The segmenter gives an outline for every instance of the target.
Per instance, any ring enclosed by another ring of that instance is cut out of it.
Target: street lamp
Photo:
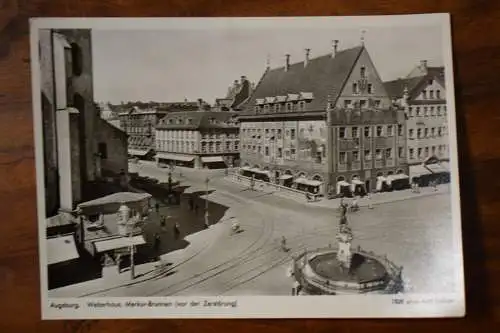
[[[134,261],[135,247],[133,243],[133,237],[135,234],[135,229],[142,221],[140,214],[132,217],[130,215],[131,209],[123,202],[119,209],[119,215],[120,221],[118,222],[119,228],[119,234],[128,237],[129,242],[130,264],[130,268],[131,280],[135,279],[135,263]]]
[[[204,216],[205,226],[207,227],[209,226],[209,222],[208,217],[209,219],[208,206],[208,194],[209,196],[208,189],[209,179],[207,176],[205,180],[206,187],[205,204],[205,212]]]

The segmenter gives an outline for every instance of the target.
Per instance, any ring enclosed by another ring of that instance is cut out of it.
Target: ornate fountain
[[[338,243],[337,248],[331,248],[317,249],[313,251],[305,251],[293,260],[293,276],[301,287],[302,294],[315,295],[361,294],[394,294],[403,292],[404,288],[402,273],[402,267],[396,265],[385,256],[381,256],[369,251],[362,250],[360,246],[354,249],[352,247],[352,242],[354,238],[354,234],[349,226],[344,211],[336,237]]]

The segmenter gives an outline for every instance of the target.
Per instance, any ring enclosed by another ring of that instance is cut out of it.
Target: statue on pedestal
[[[338,234],[337,232],[336,239],[338,240],[338,244],[337,259],[343,270],[349,271],[351,264],[352,253],[351,249],[353,237],[352,229],[348,225],[347,220],[346,213],[342,213],[340,220],[339,229]]]

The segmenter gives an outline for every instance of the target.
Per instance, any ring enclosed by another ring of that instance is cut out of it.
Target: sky
[[[330,29],[320,28],[296,29],[264,28],[214,29],[127,30],[92,30],[92,43],[94,78],[94,97],[97,102],[146,101],[171,102],[187,100],[194,101],[200,97],[211,104],[217,97],[224,97],[233,81],[244,75],[252,82],[257,83],[265,70],[266,58],[270,59],[271,68],[283,66],[286,52],[291,55],[290,63],[304,61],[304,48],[311,48],[310,58],[314,58],[331,52],[333,39],[339,39],[339,50],[360,45],[363,29],[365,45],[383,81],[406,76],[421,60],[426,59],[429,66],[443,66],[443,54],[440,28],[436,26],[421,27],[384,27],[351,29]]]

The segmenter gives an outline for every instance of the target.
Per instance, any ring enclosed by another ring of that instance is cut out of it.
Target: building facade
[[[357,190],[359,185],[363,191],[374,189],[390,176],[398,174],[402,176],[408,174],[405,152],[404,112],[393,105],[365,47],[361,46],[340,51],[336,41],[331,54],[310,59],[308,48],[303,62],[291,64],[287,54],[284,66],[273,69],[267,68],[246,106],[245,112],[240,116],[241,162],[243,172],[254,177],[315,193],[343,192],[346,188]]]
[[[45,208],[47,217],[56,215],[59,211],[68,212],[74,211],[76,204],[86,199],[86,193],[92,192],[92,184],[103,178],[103,171],[119,174],[127,172],[127,163],[120,159],[108,164],[102,154],[103,150],[118,151],[126,144],[126,134],[101,119],[93,98],[91,31],[86,29],[68,30],[58,30],[40,29],[39,49],[43,130],[44,182],[46,203]]]
[[[194,111],[192,112],[178,112],[168,114],[156,128],[156,160],[159,165],[178,165],[196,168],[218,168],[232,166],[238,161],[239,143],[239,127],[235,112],[226,111],[222,112],[212,111]]]
[[[414,68],[406,78],[387,82],[385,84],[387,90],[393,100],[404,107],[407,119],[406,123],[407,131],[407,149],[408,163],[411,165],[423,163],[427,158],[435,157],[443,161],[449,160],[449,155],[446,95],[444,73],[444,67],[431,67],[427,65],[427,61],[423,60],[419,65]]]
[[[155,154],[155,128],[166,115],[171,112],[178,112],[187,110],[192,111],[198,111],[203,105],[201,100],[196,102],[162,103],[142,103],[132,106],[127,110],[119,113],[120,128],[124,130],[129,136],[128,142],[129,148],[128,154],[131,156],[148,159],[152,159]]]

